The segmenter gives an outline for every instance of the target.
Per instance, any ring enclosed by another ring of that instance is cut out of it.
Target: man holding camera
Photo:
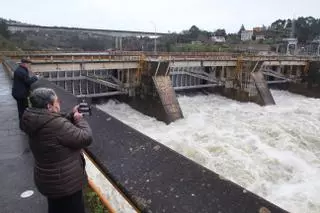
[[[28,106],[28,98],[27,100],[29,93],[31,84],[35,82],[38,78],[35,76],[30,77],[30,69],[31,61],[26,59],[22,59],[21,62],[18,67],[14,72],[12,95],[15,99],[17,102],[18,113],[19,117],[19,121],[21,121],[21,118],[25,110]],[[20,128],[21,130],[21,126],[20,124]]]
[[[85,213],[83,199],[82,190],[87,182],[87,176],[85,170],[85,162],[81,150],[85,147],[89,146],[92,142],[92,132],[88,124],[84,119],[81,113],[79,113],[77,107],[74,108],[72,113],[67,116],[60,113],[60,102],[56,94],[52,89],[46,88],[37,88],[31,93],[30,100],[32,107],[26,109],[22,117],[21,124],[23,130],[28,134],[30,148],[35,158],[34,175],[35,184],[40,192],[47,197],[48,203],[48,213],[69,213],[74,212],[81,213]]]

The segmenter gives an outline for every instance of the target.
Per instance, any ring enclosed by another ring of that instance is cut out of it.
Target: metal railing
[[[315,60],[320,61],[320,56],[300,55],[293,56],[277,54],[278,55],[260,55],[248,53],[238,53],[216,52],[160,52],[156,53],[152,52],[132,51],[89,51],[85,52],[65,51],[0,51],[0,55],[4,56],[13,57],[30,57],[28,58],[37,57],[57,58],[61,57],[62,59],[73,57],[94,57],[96,61],[98,57],[104,58],[108,57],[113,58],[118,58],[118,60],[139,60],[142,55],[145,55],[146,57],[162,59],[167,60],[182,60],[180,59],[189,60],[207,59],[214,60],[237,60],[238,57],[242,56],[244,60],[305,60]]]

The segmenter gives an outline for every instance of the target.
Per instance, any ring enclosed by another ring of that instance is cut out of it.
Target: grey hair
[[[47,108],[48,103],[49,104],[53,104],[54,101],[57,96],[54,90],[49,88],[38,88],[34,90],[33,90],[30,96],[30,100],[32,107],[37,108]]]

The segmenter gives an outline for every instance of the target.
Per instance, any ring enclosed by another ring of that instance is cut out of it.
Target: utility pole
[[[157,37],[156,30],[155,28],[155,33],[154,46],[154,51],[156,55],[157,52]]]
[[[153,21],[149,21],[154,25],[155,32],[154,43],[154,52],[156,55],[157,51],[157,34],[156,25]]]
[[[295,18],[292,19],[292,24],[290,38],[294,38],[295,36]]]

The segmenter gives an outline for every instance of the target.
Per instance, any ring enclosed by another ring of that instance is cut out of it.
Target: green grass
[[[85,204],[87,208],[90,213],[108,213],[108,212],[107,208],[103,205],[98,196],[90,187],[86,187],[85,191],[84,189],[84,194]]]
[[[5,38],[1,35],[0,36],[0,50],[2,51],[6,50],[7,51],[13,51],[17,50],[17,49],[14,43]]]
[[[186,52],[226,52],[231,50],[231,48],[226,44],[179,44],[181,45],[172,46],[172,51],[181,52],[179,51]]]

